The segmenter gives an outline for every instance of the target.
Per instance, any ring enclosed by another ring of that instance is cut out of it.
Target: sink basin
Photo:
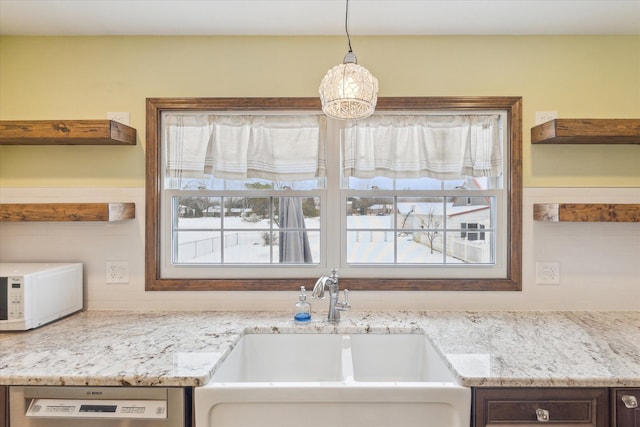
[[[355,381],[402,382],[455,382],[455,378],[431,344],[422,334],[354,334],[350,336],[350,341]]]
[[[239,342],[213,376],[213,382],[289,382],[318,381],[342,381],[342,363],[341,336],[328,334],[249,334],[242,337]]]
[[[455,377],[427,338],[421,334],[317,334],[245,334],[215,372],[207,385],[195,389],[195,419],[197,427],[295,427],[348,426],[353,427],[424,426],[427,419],[430,425],[441,427],[468,427],[470,423],[471,390],[457,383]]]

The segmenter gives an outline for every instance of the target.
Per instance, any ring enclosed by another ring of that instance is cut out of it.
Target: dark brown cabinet
[[[6,427],[8,424],[8,393],[7,391],[8,387],[0,384],[0,427]]]
[[[640,427],[640,388],[615,388],[617,389],[612,389],[611,394],[612,403],[611,408],[612,412],[611,421],[612,419],[611,427]]]
[[[576,427],[609,427],[609,392],[607,388],[475,388],[473,396],[474,406],[472,427],[513,426],[531,426],[538,425]]]

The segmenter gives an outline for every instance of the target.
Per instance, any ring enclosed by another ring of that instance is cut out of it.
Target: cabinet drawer
[[[608,427],[608,393],[606,388],[498,388],[482,389],[474,389],[474,402],[475,408],[474,427],[497,426],[531,426],[535,425]]]

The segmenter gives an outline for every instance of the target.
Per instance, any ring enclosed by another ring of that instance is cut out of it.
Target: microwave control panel
[[[5,278],[7,279],[7,318],[3,320],[15,320],[24,318],[24,288],[23,277],[10,277]]]

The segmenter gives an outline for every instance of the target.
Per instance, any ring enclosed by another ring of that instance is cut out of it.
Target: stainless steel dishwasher
[[[9,391],[9,413],[10,427],[164,427],[189,427],[191,420],[190,390],[182,388],[158,387],[85,387],[63,386],[10,386]]]

